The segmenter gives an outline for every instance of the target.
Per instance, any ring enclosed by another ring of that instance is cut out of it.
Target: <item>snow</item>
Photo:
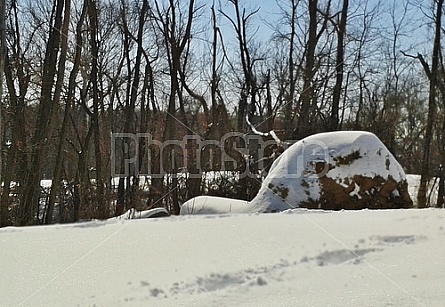
[[[442,306],[445,299],[445,267],[442,262],[445,252],[445,210],[436,209],[334,211],[296,209],[272,214],[192,215],[152,219],[94,221],[74,224],[0,229],[0,306],[231,306]]]
[[[280,211],[292,208],[296,208],[305,203],[319,200],[322,192],[319,178],[325,176],[334,180],[341,186],[345,180],[351,180],[356,175],[372,178],[379,176],[386,180],[391,178],[398,182],[406,180],[404,170],[381,141],[373,133],[362,131],[341,131],[316,134],[299,141],[287,149],[273,164],[268,175],[263,182],[258,194],[249,205],[251,212],[261,212]],[[361,187],[356,187],[351,196],[357,195]],[[323,167],[317,169],[317,164]]]
[[[248,203],[247,201],[240,200],[220,197],[208,196],[198,196],[184,203],[181,207],[180,215],[191,214],[221,214],[233,212],[242,212]]]
[[[119,216],[111,218],[108,220],[121,219],[142,219],[158,217],[164,217],[169,215],[168,211],[164,208],[155,208],[142,211],[139,211],[134,208],[132,208],[128,210],[123,214]]]
[[[268,175],[264,180],[258,194],[251,202],[247,202],[210,197],[206,196],[189,200],[183,204],[182,214],[207,214],[273,212],[297,208],[302,204],[319,200],[323,192],[321,185],[320,178],[324,176],[330,178],[343,187],[347,187],[346,181],[351,182],[356,174],[370,179],[379,176],[385,180],[392,179],[399,183],[407,180],[403,169],[386,147],[373,133],[362,131],[341,131],[316,134],[299,141],[292,145],[277,158],[272,165]],[[355,183],[354,190],[349,193],[350,197],[362,198],[361,187]],[[399,191],[393,190],[392,195],[397,196]],[[317,168],[321,165],[322,169]]]
[[[159,208],[143,211],[130,210],[119,217],[107,220],[58,225],[26,227],[9,227],[0,229],[0,307],[19,306],[297,306],[442,306],[445,299],[445,209],[420,209],[339,211],[291,209],[289,203],[281,205],[271,201],[265,189],[271,183],[276,187],[289,187],[291,198],[318,196],[319,184],[309,180],[314,173],[314,162],[328,163],[360,150],[364,163],[357,166],[353,160],[339,174],[326,169],[326,175],[336,179],[352,174],[378,174],[385,178],[390,176],[396,180],[406,180],[402,169],[382,144],[374,140],[371,134],[352,132],[336,136],[324,134],[296,143],[275,162],[259,196],[252,202],[200,195],[182,205],[180,216],[152,218],[165,215],[166,211]],[[419,177],[412,175],[406,177],[412,199],[415,194]],[[294,183],[305,177],[307,190],[302,192]],[[275,207],[281,212],[273,214],[252,213]],[[376,165],[365,157],[376,155],[383,159]],[[351,196],[359,196],[359,187],[355,186]]]

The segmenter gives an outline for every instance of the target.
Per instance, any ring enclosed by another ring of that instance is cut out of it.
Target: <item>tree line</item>
[[[179,213],[180,204],[191,197],[205,193],[251,199],[259,188],[261,177],[250,176],[236,180],[216,179],[210,185],[203,177],[178,175],[199,168],[196,151],[179,152],[163,150],[140,137],[136,142],[130,137],[112,139],[115,133],[148,134],[156,141],[182,140],[187,135],[199,136],[200,140],[219,140],[229,132],[241,133],[232,141],[238,144],[246,141],[250,135],[259,134],[270,140],[298,140],[314,133],[338,130],[367,130],[375,133],[398,159],[407,172],[422,175],[418,198],[419,207],[427,207],[427,183],[445,163],[445,84],[442,51],[442,24],[443,0],[421,1],[275,0],[276,11],[267,13],[260,4],[239,0],[202,1],[156,0],[47,0],[25,1],[10,0],[6,5],[6,26],[1,127],[2,183],[0,225],[27,225],[96,218],[102,219],[121,214],[130,208],[166,207],[173,215]],[[247,167],[253,174],[259,171],[250,161],[256,158],[248,147],[247,157],[238,154],[234,174]],[[142,175],[147,169],[158,174],[162,164],[166,174],[148,179]],[[50,189],[42,189],[41,179],[51,179]],[[140,162],[127,169],[126,162],[134,157]],[[281,150],[278,145],[270,148],[270,156]],[[115,172],[126,174],[117,179],[112,177]],[[62,203],[66,214],[65,218],[61,218]],[[443,194],[443,175],[439,191]],[[208,170],[219,169],[217,164]],[[144,163],[149,155],[150,164]]]

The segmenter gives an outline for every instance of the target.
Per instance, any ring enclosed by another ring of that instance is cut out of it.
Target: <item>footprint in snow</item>
[[[355,245],[356,249],[342,249],[331,251],[326,251],[313,258],[303,257],[300,262],[308,262],[313,260],[320,266],[332,264],[338,264],[350,262],[351,263],[356,264],[360,263],[365,255],[372,252],[379,252],[385,250],[379,247],[361,248],[362,249],[356,248],[361,244],[365,244],[366,240],[362,239]],[[426,237],[422,236],[406,235],[401,235],[399,236],[396,235],[392,236],[374,236],[370,237],[371,242],[376,242],[375,246],[391,246],[408,245],[413,244],[419,241],[425,241]]]
[[[369,248],[367,249],[358,249],[352,250],[344,249],[332,251],[326,251],[322,253],[315,257],[315,260],[318,266],[322,266],[330,264],[338,264],[345,263],[351,261],[355,264],[360,263],[362,257],[368,253],[379,251],[383,249]]]
[[[377,244],[382,245],[396,246],[397,245],[404,245],[402,244],[408,245],[413,244],[419,241],[425,241],[426,237],[422,236],[408,235],[396,235],[392,236],[374,236],[369,238],[373,241],[377,241]]]
[[[212,273],[204,277],[198,277],[194,282],[188,283],[180,282],[182,283],[174,283],[169,292],[173,295],[181,293],[195,294],[196,293],[213,292],[225,289],[232,288],[239,289],[241,285],[242,287],[263,286],[267,285],[269,279],[280,281],[279,276],[282,268],[292,266],[286,260],[282,259],[279,263],[273,265],[247,269],[240,271],[223,274]]]

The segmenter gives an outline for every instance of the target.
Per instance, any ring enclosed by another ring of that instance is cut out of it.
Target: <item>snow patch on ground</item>
[[[62,225],[0,229],[0,242],[2,250],[0,254],[0,306],[214,306],[438,306],[442,306],[445,299],[445,269],[443,262],[445,239],[445,211],[437,209],[335,211],[297,209],[275,214],[202,215],[132,220],[119,219]]]

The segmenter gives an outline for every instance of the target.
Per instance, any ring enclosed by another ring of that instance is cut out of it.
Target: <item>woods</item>
[[[116,216],[131,208],[142,209],[164,207],[172,214],[178,214],[181,204],[192,197],[203,194],[251,200],[258,190],[268,163],[285,148],[284,141],[296,141],[314,133],[339,130],[364,130],[376,133],[408,173],[422,175],[418,198],[418,207],[443,206],[444,180],[441,176],[438,203],[428,203],[428,181],[442,173],[445,160],[445,72],[442,53],[442,36],[443,0],[406,1],[290,0],[274,0],[273,6],[245,0],[200,1],[158,0],[47,0],[23,1],[11,0],[6,3],[1,115],[1,178],[3,182],[0,211],[0,226],[46,224]],[[258,136],[270,145],[264,150],[265,156],[258,156]],[[218,148],[224,148],[231,160],[223,161]],[[50,187],[42,185],[42,180],[52,180]]]

